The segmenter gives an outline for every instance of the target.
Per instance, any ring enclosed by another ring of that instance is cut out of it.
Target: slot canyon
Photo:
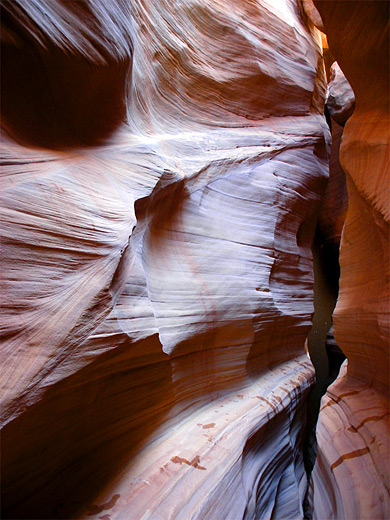
[[[389,370],[389,251],[389,2],[376,0],[5,0],[1,4],[1,215],[1,503],[3,519],[162,520],[382,520],[390,519]]]

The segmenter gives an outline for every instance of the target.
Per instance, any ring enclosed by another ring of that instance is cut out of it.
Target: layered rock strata
[[[345,362],[338,378],[329,388],[323,399],[317,432],[318,451],[316,465],[313,472],[313,487],[314,491],[313,518],[319,520],[334,518],[341,519],[358,518],[385,519],[389,517],[389,495],[388,480],[389,472],[388,415],[388,401],[371,387],[347,376],[347,362]]]
[[[357,518],[384,519],[389,517],[389,406],[388,402],[389,366],[389,150],[389,83],[388,25],[389,5],[383,2],[330,2],[314,0],[322,17],[330,48],[355,92],[356,108],[345,125],[339,158],[347,177],[349,206],[342,238],[340,259],[341,265],[340,294],[334,316],[334,331],[337,342],[348,358],[345,368],[324,399],[318,426],[318,460],[313,475],[314,501],[314,518]]]
[[[302,502],[306,484],[301,450],[306,395],[314,372],[302,349],[311,322],[313,277],[310,246],[316,217],[327,179],[327,128],[323,115],[325,84],[319,39],[295,2],[188,2],[98,1],[67,3],[54,2],[3,2],[5,45],[3,174],[2,178],[3,292],[2,408],[3,502],[6,518],[98,518],[102,519],[177,518],[296,518],[302,516]],[[29,77],[24,92],[13,84]]]

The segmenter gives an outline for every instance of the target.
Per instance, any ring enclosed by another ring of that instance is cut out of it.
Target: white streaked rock
[[[5,508],[8,515],[45,518],[103,517],[128,518],[211,518],[239,514],[247,518],[300,518],[305,485],[301,448],[306,392],[314,377],[307,361],[302,364],[303,344],[311,325],[313,276],[310,246],[318,208],[327,180],[327,142],[330,136],[323,116],[325,82],[318,35],[313,26],[305,25],[296,1],[262,2],[206,1],[150,2],[134,0],[122,8],[122,2],[91,1],[86,4],[72,4],[72,14],[62,14],[67,5],[54,0],[44,21],[35,1],[23,15],[18,1],[6,6],[28,33],[35,24],[48,40],[46,48],[34,36],[27,47],[41,58],[50,89],[60,97],[49,97],[44,81],[36,87],[41,97],[47,94],[48,111],[40,115],[38,102],[29,107],[23,94],[14,97],[26,113],[21,119],[18,105],[7,111],[6,138],[3,145],[2,216],[4,284],[2,392]],[[64,107],[50,120],[57,99],[64,99]],[[18,50],[9,64],[20,74]],[[224,421],[214,420],[226,407],[231,411]],[[86,22],[80,5],[92,7]],[[109,118],[111,106],[119,111],[114,122]],[[112,36],[103,53],[107,30]],[[118,40],[118,54],[109,50]],[[89,39],[92,28],[100,34]],[[118,95],[125,105],[121,113]],[[80,42],[73,40],[81,30]],[[102,140],[111,127],[110,138]]]

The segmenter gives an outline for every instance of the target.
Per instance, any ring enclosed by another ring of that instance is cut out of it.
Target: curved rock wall
[[[345,125],[339,160],[347,176],[349,206],[342,238],[340,258],[341,267],[340,294],[334,316],[334,328],[336,340],[349,360],[346,368],[324,398],[318,426],[319,455],[313,475],[314,499],[314,518],[367,518],[384,519],[389,517],[389,414],[388,395],[389,373],[389,149],[389,80],[388,27],[389,5],[384,2],[330,2],[315,0],[322,17],[330,48],[354,90],[356,101],[355,111]]]
[[[267,2],[149,1],[27,2],[3,2],[5,51],[2,205],[4,336],[2,378],[3,504],[6,518],[162,518],[247,518],[295,518],[301,516],[306,483],[301,450],[306,394],[313,380],[313,370],[302,350],[311,323],[313,278],[310,246],[319,204],[327,181],[327,129],[323,114],[325,83],[319,38],[295,1]]]

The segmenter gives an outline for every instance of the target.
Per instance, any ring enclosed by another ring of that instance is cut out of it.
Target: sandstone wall
[[[1,231],[3,236],[2,388],[3,504],[6,518],[184,519],[300,518],[306,486],[302,455],[305,401],[314,371],[302,348],[311,324],[313,275],[310,246],[319,205],[326,184],[328,131],[323,114],[325,84],[319,37],[296,1],[168,1],[12,2],[4,2],[4,121]]]
[[[322,17],[330,48],[354,90],[356,101],[355,111],[345,125],[340,152],[340,162],[347,176],[349,206],[342,238],[340,258],[341,266],[340,293],[334,316],[334,328],[336,340],[348,358],[347,366],[324,398],[318,429],[319,455],[313,476],[314,498],[314,518],[368,518],[383,519],[389,517],[389,430],[388,426],[389,342],[389,82],[388,23],[389,7],[387,2],[330,2],[314,0]]]

